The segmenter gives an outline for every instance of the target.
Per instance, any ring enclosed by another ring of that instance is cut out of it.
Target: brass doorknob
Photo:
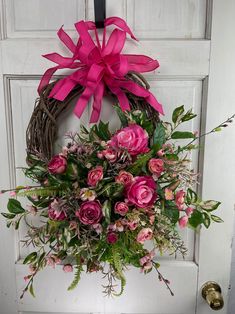
[[[222,292],[220,287],[216,282],[208,281],[202,287],[202,293],[201,291],[202,296],[206,301],[212,310],[219,310],[223,308],[224,304],[223,298],[221,292]]]

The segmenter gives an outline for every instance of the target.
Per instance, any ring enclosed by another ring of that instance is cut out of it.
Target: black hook
[[[94,0],[95,19],[95,23],[97,28],[104,28],[104,21],[106,17],[106,0]]]

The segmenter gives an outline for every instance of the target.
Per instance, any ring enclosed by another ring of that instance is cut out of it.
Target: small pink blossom
[[[80,192],[80,197],[82,201],[87,201],[85,200],[94,201],[96,197],[97,196],[95,191],[87,188],[82,188]]]
[[[114,150],[110,148],[106,148],[108,149],[102,151],[103,155],[106,159],[112,163],[116,161],[117,157],[117,152]]]
[[[68,151],[71,153],[76,153],[78,150],[78,145],[76,144],[74,144],[72,145],[68,148]]]
[[[136,230],[137,226],[138,228],[139,223],[139,219],[134,220],[130,221],[129,220],[128,225],[129,229],[132,231]]]
[[[31,264],[29,266],[29,270],[30,274],[34,274],[36,271],[36,267]]]
[[[160,149],[157,153],[157,154],[159,157],[163,157],[164,156],[164,152],[163,149]]]
[[[174,199],[174,195],[172,190],[168,188],[165,188],[165,199],[168,200],[173,200]]]
[[[153,257],[154,259],[155,253],[153,249],[150,253],[141,258],[140,259],[139,261],[143,271],[147,271],[151,269],[153,265],[152,263]]]
[[[133,175],[130,173],[123,170],[121,171],[120,171],[118,175],[115,179],[116,182],[124,185],[130,184],[133,180]]]
[[[180,228],[185,228],[188,222],[188,216],[184,216],[179,219],[179,224]]]
[[[65,273],[69,273],[73,272],[73,266],[71,264],[67,264],[63,266],[63,270]]]
[[[103,168],[102,166],[98,166],[92,169],[88,172],[88,177],[87,181],[88,185],[93,186],[91,187],[95,187],[98,183],[99,181],[103,179]]]
[[[121,129],[121,130],[117,131],[115,135],[112,137],[109,143],[110,147],[114,148],[115,149],[124,149],[128,151],[131,156],[135,156],[139,154],[145,153],[149,151],[148,144],[149,136],[148,138],[148,133],[140,126],[136,124],[132,124],[127,127]]]
[[[46,257],[47,265],[47,266],[51,266],[51,267],[55,268],[55,265],[59,264],[61,261],[58,257],[54,255],[51,255]]]
[[[93,224],[92,226],[97,233],[97,234],[101,234],[103,230],[103,228],[101,224],[97,223],[98,224]]]
[[[192,212],[193,214],[194,208],[190,207],[187,207],[185,211],[187,216],[189,216],[187,217],[191,216]]]
[[[183,210],[185,199],[184,201],[185,196],[185,192],[182,190],[180,190],[176,192],[175,201],[176,204],[179,210]]]
[[[26,205],[27,209],[31,214],[35,216],[37,213],[37,208],[35,206],[31,205]]]
[[[150,158],[148,165],[149,171],[153,174],[155,174],[158,178],[161,175],[164,170],[164,161],[161,159],[152,158],[151,160]]]
[[[78,223],[75,221],[70,221],[69,225],[69,229],[72,230],[76,230],[78,226]]]
[[[10,191],[9,195],[12,197],[15,197],[17,193],[15,192],[17,191]]]
[[[117,234],[113,232],[109,233],[108,233],[107,237],[107,241],[108,243],[113,244],[117,242],[118,238]]]
[[[153,233],[152,229],[148,228],[143,228],[138,234],[136,239],[137,241],[138,242],[142,244],[144,244],[145,241],[150,240],[152,239]]]
[[[122,215],[120,216],[125,216],[129,209],[128,205],[124,202],[117,202],[115,205],[114,209],[115,213]]]
[[[67,216],[67,215],[62,205],[55,199],[54,200],[54,201],[50,203],[50,204],[48,208],[48,216],[51,220],[60,221],[65,220]]]
[[[62,149],[62,154],[61,155],[65,157],[67,157],[68,153],[68,147],[66,146],[65,145]]]

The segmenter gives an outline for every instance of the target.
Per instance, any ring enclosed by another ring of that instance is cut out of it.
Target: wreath
[[[28,232],[23,244],[35,248],[24,260],[24,264],[29,264],[29,274],[24,277],[27,282],[21,297],[28,291],[34,296],[33,284],[36,274],[47,266],[62,264],[64,272],[74,272],[74,279],[68,290],[74,289],[78,285],[82,271],[88,272],[101,271],[105,277],[104,293],[108,295],[121,295],[126,284],[125,271],[129,266],[138,267],[144,274],[155,270],[160,281],[164,282],[173,296],[169,281],[161,274],[156,253],[165,254],[180,254],[184,257],[187,251],[178,231],[178,227],[183,228],[189,227],[194,229],[203,224],[207,229],[212,221],[223,222],[214,212],[221,203],[213,200],[203,201],[196,191],[199,176],[191,168],[190,152],[198,147],[197,142],[201,135],[187,131],[179,131],[178,127],[197,116],[191,110],[185,111],[184,106],[178,107],[172,112],[172,122],[165,122],[159,117],[163,112],[161,105],[150,91],[148,84],[140,73],[154,70],[159,66],[158,62],[146,56],[121,54],[127,35],[135,38],[125,21],[114,16],[105,20],[102,45],[94,23],[82,21],[74,24],[80,36],[76,45],[62,28],[58,31],[59,38],[71,52],[72,57],[64,57],[54,52],[44,56],[58,65],[46,71],[39,85],[39,95],[26,132],[27,154],[28,167],[23,169],[25,175],[35,183],[30,186],[19,186],[12,190],[2,190],[2,193],[9,192],[11,197],[8,202],[8,212],[2,214],[7,220],[7,226],[17,229],[23,219],[28,226]],[[80,118],[90,98],[93,97],[91,120],[94,124],[88,129],[82,126],[79,133],[66,133],[67,145],[61,148],[59,154],[54,155],[54,143],[57,136],[58,120],[70,106],[72,101],[76,100],[75,113]],[[113,105],[121,124],[120,130],[110,131],[108,123],[98,122],[101,109],[102,99],[105,94],[113,96]],[[66,68],[71,70],[69,75],[56,81],[50,82],[52,76],[57,70]],[[234,116],[209,132],[214,133],[227,126],[232,120]],[[33,224],[30,219],[33,214],[40,217],[41,225]],[[26,197],[29,203],[25,209],[17,198]],[[106,28],[111,25],[116,26],[107,40]],[[120,281],[120,290],[116,291],[114,281]],[[96,43],[92,39],[90,32],[95,33]]]

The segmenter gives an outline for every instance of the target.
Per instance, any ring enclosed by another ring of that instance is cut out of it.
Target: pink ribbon
[[[157,100],[151,92],[125,77],[129,71],[138,72],[147,72],[152,71],[159,67],[158,61],[144,55],[140,55],[120,54],[123,48],[126,40],[126,34],[130,35],[132,39],[137,40],[125,21],[117,17],[110,17],[105,20],[104,27],[102,44],[100,43],[97,30],[94,22],[88,21],[89,22],[81,21],[75,24],[76,29],[79,35],[77,46],[67,33],[61,27],[57,33],[59,38],[72,54],[72,57],[64,57],[56,53],[47,54],[42,56],[58,65],[46,70],[41,80],[37,91],[40,92],[44,86],[48,85],[53,75],[57,70],[66,68],[75,70],[73,73],[58,81],[53,88],[49,96],[58,100],[63,101],[73,89],[78,84],[85,87],[77,102],[75,108],[74,113],[80,118],[88,103],[93,95],[93,107],[90,122],[94,123],[98,121],[101,110],[102,99],[104,95],[106,85],[116,96],[123,111],[131,109],[125,92],[128,91],[137,96],[142,97],[159,113],[164,114],[162,106]],[[107,41],[106,38],[106,26],[115,25],[116,27],[112,32]],[[96,45],[89,32],[94,31],[96,39]]]

